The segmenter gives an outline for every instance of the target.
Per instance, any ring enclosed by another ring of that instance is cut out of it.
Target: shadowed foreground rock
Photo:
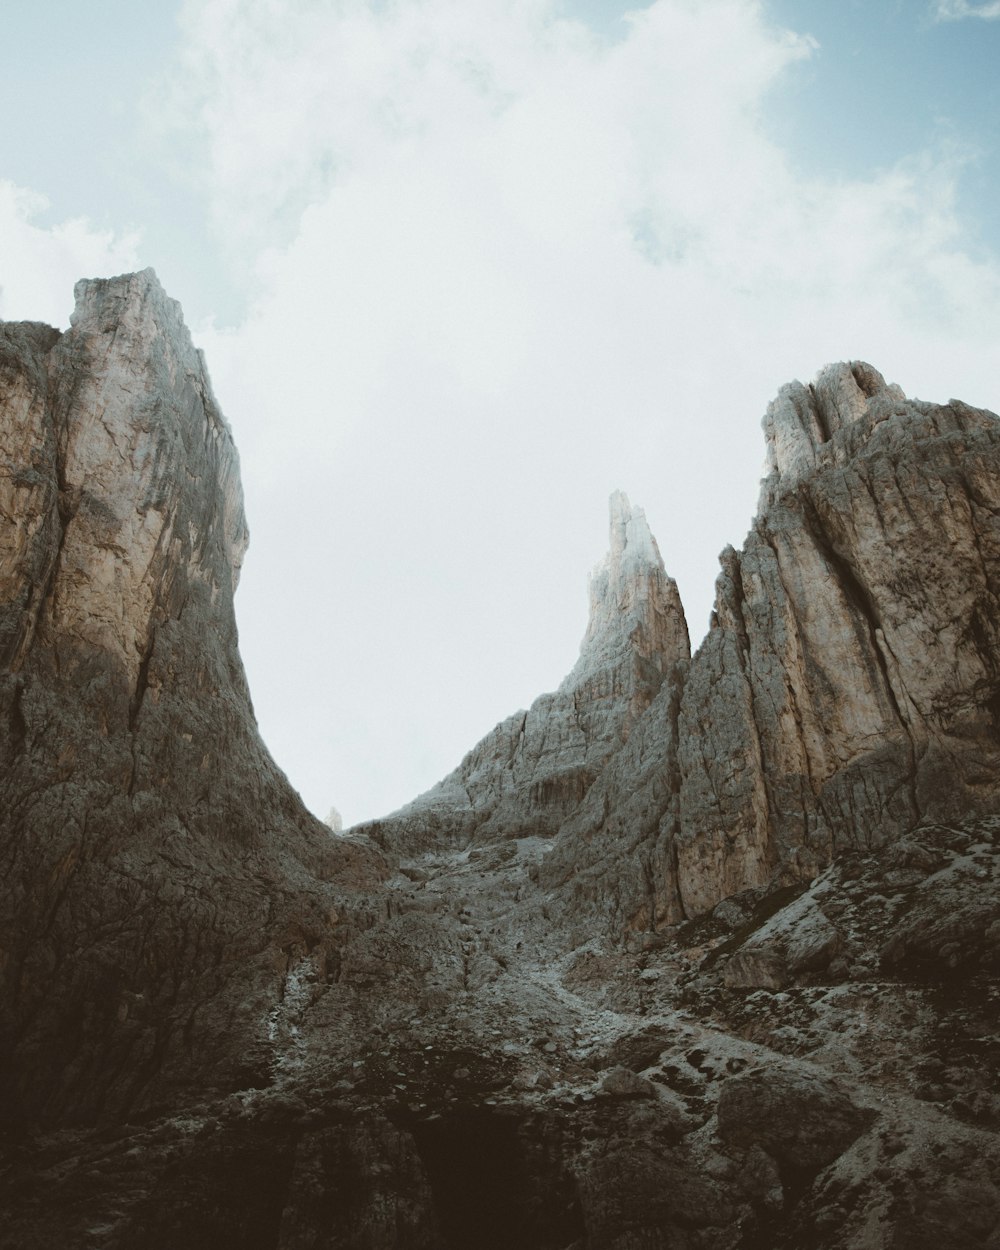
[[[24,1250],[219,1250],[933,1250],[986,1250],[1000,1244],[999,1096],[1000,826],[997,805],[997,418],[968,408],[908,402],[866,365],[838,366],[783,392],[765,420],[772,468],[744,551],[725,553],[712,633],[690,661],[683,610],[640,511],[613,497],[609,559],[592,581],[591,616],[579,662],[557,690],[496,729],[437,788],[367,832],[339,837],[309,816],[259,743],[236,649],[231,596],[246,539],[234,449],[178,313],[149,273],[80,285],[72,330],[0,324],[0,712],[1,998],[0,1243]]]

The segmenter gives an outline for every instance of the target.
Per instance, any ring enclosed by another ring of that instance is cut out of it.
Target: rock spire
[[[5,1245],[256,1250],[585,1246],[813,1246],[844,1250],[880,1245],[989,1250],[1000,1226],[996,1011],[1000,830],[998,782],[999,420],[964,405],[909,402],[867,365],[841,365],[783,391],[765,418],[770,468],[744,548],[724,553],[712,632],[691,661],[680,603],[640,511],[612,497],[610,555],[591,580],[591,614],[579,661],[561,686],[487,736],[444,783],[372,830],[392,852],[392,869],[370,844],[311,819],[258,739],[236,646],[232,595],[246,540],[235,450],[175,306],[149,272],[81,285],[71,331],[0,323],[0,1174]]]
[[[551,836],[579,804],[610,757],[628,737],[670,673],[689,656],[688,632],[676,584],[668,575],[641,508],[633,508],[624,492],[611,495],[609,553],[591,576],[589,620],[577,662],[555,692],[541,696],[527,709],[505,720],[473,748],[454,772],[403,810],[361,829],[396,849],[428,845],[443,839],[456,845],[492,837]]]

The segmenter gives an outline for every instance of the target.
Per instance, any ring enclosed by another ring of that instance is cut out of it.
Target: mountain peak
[[[780,481],[782,487],[791,486],[808,474],[821,460],[843,454],[844,432],[850,427],[866,423],[870,428],[896,413],[905,412],[906,396],[896,384],[888,384],[877,369],[862,360],[826,365],[809,385],[794,381],[782,387],[768,408],[762,422],[766,443],[767,469],[760,500],[761,512],[769,505]]]
[[[657,543],[650,530],[642,507],[633,506],[624,492],[617,489],[609,499],[609,550],[603,561],[591,573],[589,591],[590,604],[588,624],[577,663],[558,688],[564,693],[592,680],[595,673],[628,661],[630,657],[651,663],[661,676],[678,662],[689,657],[689,640],[685,616],[675,581],[666,572]]]

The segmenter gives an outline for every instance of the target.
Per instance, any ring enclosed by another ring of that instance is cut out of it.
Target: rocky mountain
[[[358,829],[386,847],[409,850],[531,835],[552,836],[579,804],[612,755],[623,745],[663,684],[689,657],[689,636],[676,584],[668,575],[641,508],[634,508],[620,491],[610,500],[610,542],[608,555],[591,577],[589,618],[578,661],[554,693],[541,695],[529,708],[506,719],[472,749],[455,770],[424,795],[391,816]]]
[[[0,324],[0,640],[4,653],[0,779],[2,1058],[0,1065],[0,1245],[34,1248],[304,1250],[522,1250],[969,1250],[1000,1246],[998,967],[997,572],[998,418],[962,405],[909,402],[866,364],[840,365],[782,391],[764,419],[770,467],[744,548],[724,553],[712,631],[691,659],[681,604],[640,511],[612,497],[610,556],[592,580],[590,620],[578,662],[560,687],[496,729],[438,786],[393,816],[341,836],[308,815],[259,742],[236,648],[231,599],[245,538],[233,444],[178,312],[149,273],[81,284],[71,331]]]
[[[0,722],[7,728],[0,741],[0,1091],[8,1122],[24,1117],[61,1122],[159,1105],[176,1088],[240,1087],[269,1065],[268,1015],[280,1000],[288,953],[323,941],[343,891],[378,881],[378,856],[348,840],[336,840],[307,814],[259,741],[237,647],[232,597],[247,541],[237,454],[177,306],[149,272],[77,285],[72,327],[65,335],[40,325],[0,325],[0,403],[3,415],[0,472]]]
[[[677,848],[679,889],[689,915],[703,910],[739,889],[763,884],[775,873],[808,880],[841,848],[879,846],[919,822],[995,810],[1000,791],[1000,633],[1000,488],[997,417],[954,401],[945,406],[911,401],[867,364],[828,367],[811,387],[785,386],[764,419],[769,468],[754,523],[742,551],[724,553],[713,628],[692,667],[682,703],[680,725],[681,817]]]
[[[946,406],[910,401],[868,364],[828,367],[809,388],[795,382],[783,389],[764,419],[769,464],[755,519],[741,551],[724,551],[711,629],[688,669],[658,696],[633,736],[561,831],[542,878],[552,888],[571,888],[576,898],[614,904],[620,919],[636,929],[696,916],[742,890],[812,879],[842,849],[881,846],[920,822],[995,811],[1000,794],[998,594],[1000,590],[1000,487],[997,418],[954,401]],[[642,860],[642,872],[621,876],[621,846]]]

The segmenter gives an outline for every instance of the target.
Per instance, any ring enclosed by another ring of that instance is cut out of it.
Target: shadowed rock
[[[38,325],[0,325],[0,400],[4,409],[0,507],[4,520],[0,550],[0,716],[8,731],[0,739],[0,1021],[0,1087],[8,1123],[20,1114],[85,1118],[161,1101],[172,1088],[259,1083],[270,1064],[269,1013],[281,997],[286,968],[303,950],[329,947],[343,887],[376,882],[377,856],[354,842],[338,840],[308,814],[260,742],[237,649],[233,594],[247,540],[236,450],[177,306],[147,272],[78,285],[71,329],[65,335]]]
[[[246,538],[235,453],[179,314],[149,273],[80,285],[72,330],[0,325],[0,647],[0,856],[0,1098],[0,1201],[6,1245],[232,1250],[687,1247],[948,1247],[988,1250],[999,1226],[995,1014],[1000,819],[967,815],[995,801],[996,418],[966,408],[909,403],[866,365],[834,366],[809,387],[787,387],[765,419],[771,469],[745,549],[725,554],[714,629],[692,662],[679,601],[640,512],[613,498],[610,555],[592,581],[591,617],[579,662],[560,687],[487,737],[446,782],[375,830],[400,862],[391,876],[369,846],[313,821],[259,743],[237,652],[231,597]],[[926,810],[957,813],[942,824],[905,825]],[[801,878],[846,847],[807,891]]]

